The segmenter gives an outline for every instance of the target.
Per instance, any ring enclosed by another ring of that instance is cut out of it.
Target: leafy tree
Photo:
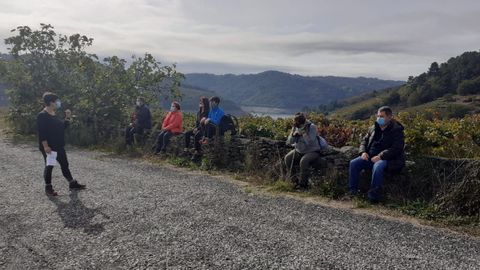
[[[390,93],[389,93],[384,100],[383,103],[392,106],[390,105],[395,105],[399,103],[401,98],[399,93],[395,91],[394,91]]]
[[[428,71],[428,76],[436,76],[440,75],[440,70],[439,66],[437,62],[433,62],[430,67]]]
[[[480,94],[480,76],[476,78],[471,80],[466,80],[461,83],[460,84],[457,89],[457,93],[460,95]]]
[[[74,111],[76,130],[77,135],[90,143],[97,143],[112,138],[128,118],[128,114],[137,96],[143,95],[151,102],[157,102],[159,96],[165,95],[180,96],[179,87],[183,75],[175,71],[175,66],[163,66],[151,55],[147,53],[142,57],[133,57],[131,65],[127,67],[127,61],[116,56],[108,57],[100,61],[97,56],[86,52],[86,48],[92,45],[93,39],[81,34],[65,35],[58,35],[50,24],[41,24],[39,30],[33,30],[27,26],[20,26],[12,30],[15,35],[4,40],[12,59],[0,61],[0,79],[8,85],[9,89],[7,93],[12,103],[8,117],[15,131],[22,133],[35,133],[35,116],[42,107],[41,96],[46,91],[52,91],[57,93],[62,99],[63,104]],[[82,131],[85,136],[81,136]]]

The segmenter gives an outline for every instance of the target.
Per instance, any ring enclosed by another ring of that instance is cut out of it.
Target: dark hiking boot
[[[75,180],[74,180],[69,183],[69,188],[75,190],[81,190],[86,188],[86,185],[80,184]]]
[[[48,196],[58,196],[58,193],[55,191],[54,190],[52,186],[53,185],[46,185],[45,188],[45,192],[47,195]]]

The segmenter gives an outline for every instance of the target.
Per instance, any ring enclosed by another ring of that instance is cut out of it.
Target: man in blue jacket
[[[206,126],[205,131],[205,136],[204,143],[208,142],[208,138],[212,138],[215,134],[216,132],[216,128],[220,126],[220,123],[222,118],[225,114],[223,110],[219,107],[220,99],[219,97],[215,96],[214,96],[210,98],[210,107],[211,109],[208,115],[208,118],[204,119],[203,120],[204,125]]]

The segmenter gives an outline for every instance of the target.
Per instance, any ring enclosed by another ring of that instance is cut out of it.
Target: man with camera
[[[294,118],[294,127],[289,135],[286,143],[294,147],[294,149],[287,154],[284,159],[286,165],[289,172],[289,177],[291,177],[295,164],[300,164],[300,180],[298,183],[298,187],[302,189],[307,189],[308,187],[309,168],[320,156],[321,147],[317,138],[317,129],[315,125],[306,119],[305,115],[302,113],[297,113]]]

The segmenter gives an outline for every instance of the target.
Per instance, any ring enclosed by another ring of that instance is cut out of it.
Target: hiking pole
[[[296,153],[297,152],[295,148],[294,147],[294,151],[292,159],[290,166],[290,168],[288,176],[288,180],[292,181],[291,180],[291,178],[293,169],[293,165],[295,161]],[[298,141],[299,137],[295,137],[294,145],[299,142]]]

